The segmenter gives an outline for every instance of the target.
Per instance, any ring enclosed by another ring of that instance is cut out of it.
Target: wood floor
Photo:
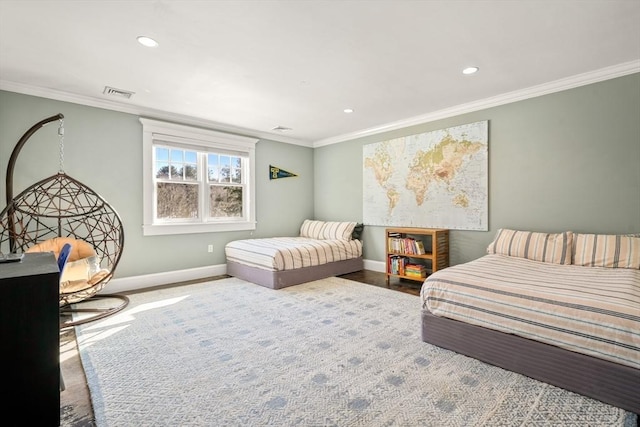
[[[60,356],[62,376],[65,388],[60,394],[61,402],[60,411],[60,426],[71,427],[90,427],[95,425],[89,392],[83,368],[79,357],[74,328],[70,328],[60,332],[61,352]],[[347,279],[382,287],[387,287],[386,274],[367,270],[361,271],[340,276]],[[388,288],[414,295],[419,295],[421,284],[420,282],[392,280]],[[221,277],[209,278],[216,279]],[[180,285],[187,283],[175,284]]]

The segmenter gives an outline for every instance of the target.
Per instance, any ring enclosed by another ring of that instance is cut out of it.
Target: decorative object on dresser
[[[429,274],[447,267],[449,263],[449,229],[403,228],[386,228],[386,280],[388,286],[392,277],[422,282]]]

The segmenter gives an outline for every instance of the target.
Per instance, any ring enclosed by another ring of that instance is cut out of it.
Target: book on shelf
[[[396,237],[391,235],[395,233],[389,233],[388,242],[387,244],[390,251],[395,253],[411,255],[424,254],[424,245],[422,242],[410,237]]]
[[[409,262],[409,258],[399,255],[392,255],[388,257],[389,268],[388,269],[389,273],[397,275],[405,275],[406,266]]]

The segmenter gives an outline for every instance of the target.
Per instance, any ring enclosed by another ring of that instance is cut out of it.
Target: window
[[[143,128],[143,159],[144,235],[180,234],[222,231],[255,230],[255,146],[257,139],[250,138],[187,126],[140,118]]]

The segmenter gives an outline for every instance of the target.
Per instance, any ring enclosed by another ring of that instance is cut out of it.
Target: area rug
[[[419,297],[339,278],[330,278],[278,290],[267,289],[232,277],[215,281],[132,294],[128,308],[109,318],[76,327],[80,354],[89,385],[97,426],[500,426],[636,426],[637,416],[606,404],[587,398],[422,342],[420,336],[420,308]]]

